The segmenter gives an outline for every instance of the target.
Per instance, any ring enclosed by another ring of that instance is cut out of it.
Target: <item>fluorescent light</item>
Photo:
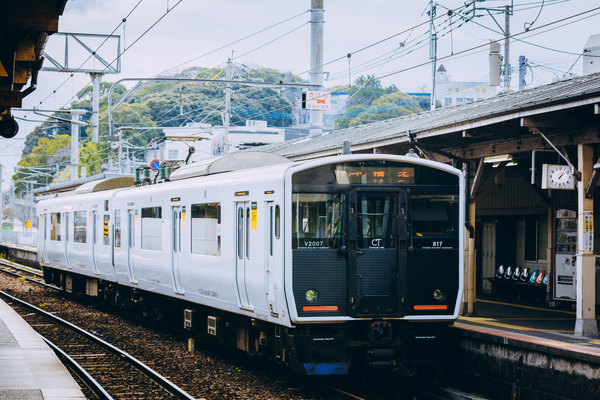
[[[498,163],[507,161],[511,161],[513,159],[511,155],[509,154],[504,154],[502,155],[498,155],[486,157],[484,157],[484,163]]]

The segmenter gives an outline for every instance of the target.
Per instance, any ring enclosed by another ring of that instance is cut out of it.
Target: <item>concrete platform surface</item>
[[[0,400],[39,400],[61,400],[86,399],[78,385],[55,354],[36,332],[10,307],[4,301],[0,300]]]
[[[541,305],[521,304],[503,299],[489,298],[478,298],[476,305],[476,315],[470,316],[461,316],[454,325],[456,329],[498,337],[504,344],[519,342],[527,347],[536,348],[541,352],[551,354],[558,354],[600,363],[600,337],[583,337],[574,335],[575,313],[568,309],[557,309]]]

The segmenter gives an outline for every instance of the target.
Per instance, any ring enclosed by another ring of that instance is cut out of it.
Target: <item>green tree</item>
[[[60,134],[52,138],[43,137],[39,139],[38,143],[29,154],[21,158],[17,166],[17,172],[13,177],[15,188],[18,193],[25,187],[25,181],[34,181],[40,184],[44,184],[53,180],[56,170],[63,168],[69,162],[70,156],[70,135]]]

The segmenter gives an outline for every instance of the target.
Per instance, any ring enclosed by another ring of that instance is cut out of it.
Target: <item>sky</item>
[[[109,82],[132,77],[151,77],[172,74],[192,66],[224,67],[228,57],[250,67],[266,67],[292,72],[307,80],[310,67],[310,0],[223,0],[216,2],[193,0],[69,0],[59,22],[59,32],[120,35],[121,44],[121,74],[105,74],[102,81]],[[324,0],[324,87],[346,85],[361,75],[380,77],[384,85],[394,85],[406,92],[429,92],[431,84],[431,66],[429,62],[429,0]],[[513,0],[514,11],[510,18],[510,32],[517,35],[510,41],[510,62],[513,67],[511,89],[517,90],[518,57],[523,54],[529,61],[526,79],[529,88],[570,76],[566,71],[579,76],[582,72],[581,53],[589,35],[600,34],[600,9],[557,23],[553,22],[600,6],[595,0]],[[503,28],[505,16],[495,11],[512,2],[504,0],[476,1],[476,10],[459,0],[441,0],[436,3],[437,56],[455,81],[488,81],[488,42],[504,38],[491,13]],[[90,82],[89,74],[41,71],[37,90],[23,100],[23,108],[56,109],[67,106],[76,94]],[[8,189],[14,166],[19,161],[24,139],[44,118],[31,112],[12,110],[20,125],[19,134],[14,139],[0,139],[0,163],[4,165],[3,191]],[[52,35],[46,47],[46,53],[61,61],[64,57],[64,36]],[[109,63],[117,57],[116,40],[108,40],[97,52]],[[88,55],[70,42],[70,65],[79,67]],[[101,39],[88,38],[87,45],[95,49],[101,44]],[[89,61],[83,67],[96,69],[101,67],[99,63]],[[447,10],[455,10],[450,17]],[[46,59],[44,66],[52,66]]]

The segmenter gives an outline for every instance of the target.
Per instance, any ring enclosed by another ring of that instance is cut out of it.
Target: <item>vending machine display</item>
[[[559,300],[576,300],[576,264],[577,242],[577,217],[576,212],[569,210],[557,210],[556,217],[555,265],[554,274],[554,299]]]

